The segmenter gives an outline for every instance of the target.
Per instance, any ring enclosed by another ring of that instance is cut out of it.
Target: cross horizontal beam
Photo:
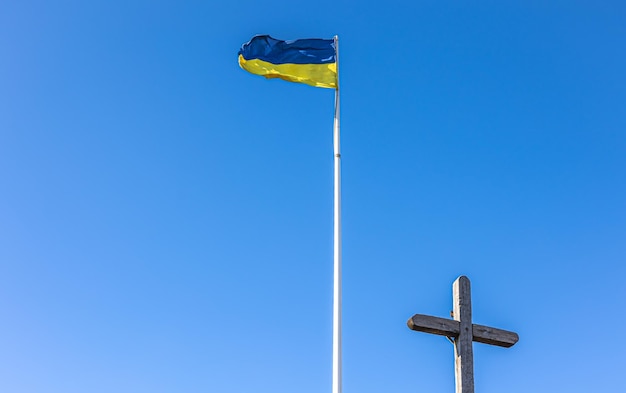
[[[460,329],[460,322],[455,320],[447,319],[420,314],[416,314],[408,320],[407,325],[411,330],[419,331],[434,334],[450,337],[458,337]],[[512,346],[519,341],[519,336],[513,332],[476,324],[472,324],[472,331],[473,341],[507,348]]]

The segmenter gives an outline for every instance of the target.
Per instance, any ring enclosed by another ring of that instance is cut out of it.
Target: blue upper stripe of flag
[[[244,59],[249,60],[257,59],[274,64],[319,64],[334,63],[336,59],[334,39],[302,39],[290,41],[277,40],[267,35],[258,35],[254,37],[240,49],[239,53]]]

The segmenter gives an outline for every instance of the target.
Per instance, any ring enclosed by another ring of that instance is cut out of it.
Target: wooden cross
[[[520,339],[516,333],[472,323],[470,280],[465,276],[460,276],[453,284],[453,315],[454,320],[418,314],[415,315],[408,320],[407,324],[410,329],[417,331],[446,336],[453,342],[455,355],[455,371],[456,393],[474,393],[473,360],[473,341],[504,347],[511,347]]]

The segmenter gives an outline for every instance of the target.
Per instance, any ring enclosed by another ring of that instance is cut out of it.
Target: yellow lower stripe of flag
[[[336,63],[317,64],[274,64],[257,59],[248,60],[244,59],[242,55],[239,55],[239,65],[245,70],[253,74],[260,75],[268,78],[279,78],[287,81],[307,84],[315,87],[332,88],[337,88],[337,67]]]

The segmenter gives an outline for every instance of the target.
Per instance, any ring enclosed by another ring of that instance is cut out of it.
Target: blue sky
[[[626,288],[624,281],[626,249],[626,48],[626,8],[619,2],[561,1],[400,2],[104,1],[8,1],[0,4],[0,392],[330,392],[332,307],[332,138],[333,91],[257,77],[240,70],[235,59],[240,45],[258,33],[285,39],[340,36],[341,49],[344,299],[344,392],[451,392],[454,388],[453,348],[444,338],[410,331],[404,323],[414,312],[446,317],[451,309],[451,284],[461,273],[472,279],[474,322],[517,331],[521,342],[509,349],[474,344],[477,392],[618,391],[622,385]]]

